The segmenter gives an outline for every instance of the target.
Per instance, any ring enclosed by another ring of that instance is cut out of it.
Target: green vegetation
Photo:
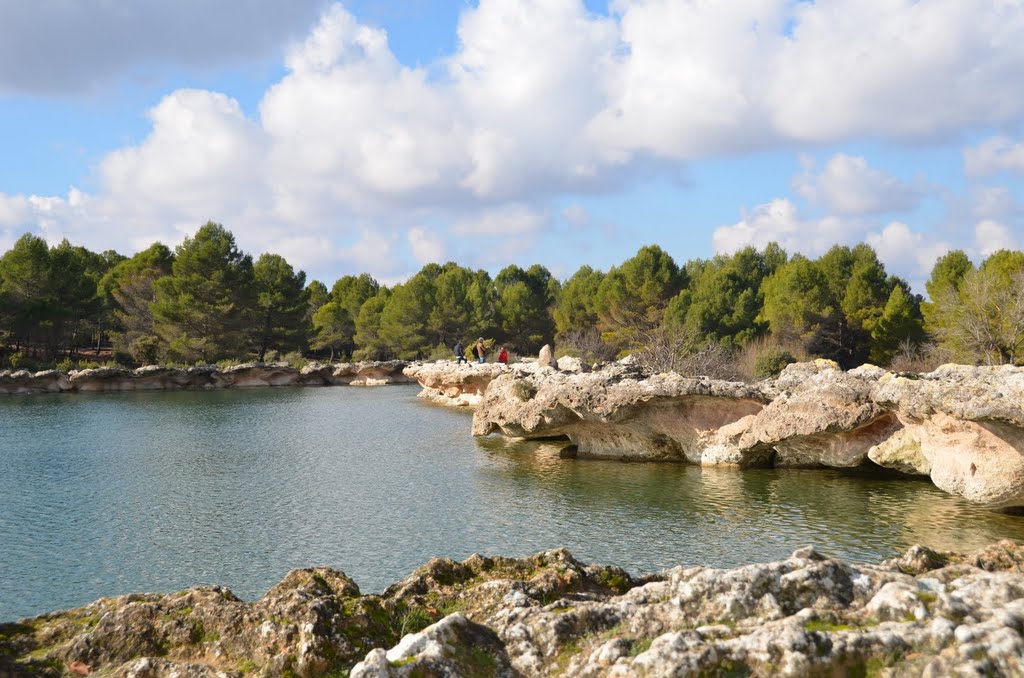
[[[793,360],[824,356],[848,368],[868,361],[902,370],[926,369],[945,361],[995,364],[1024,362],[1024,253],[1002,250],[975,265],[961,250],[938,258],[926,285],[929,301],[911,292],[908,283],[887,273],[870,245],[836,246],[817,259],[788,254],[775,244],[680,264],[656,244],[642,247],[635,255],[604,273],[585,265],[562,283],[542,266],[507,266],[495,276],[450,262],[429,264],[404,282],[387,288],[365,273],[345,274],[331,286],[307,279],[278,254],[264,254],[256,260],[238,249],[233,234],[211,221],[173,251],[159,242],[129,258],[112,251],[98,254],[64,241],[51,247],[41,238],[26,233],[0,259],[0,367],[35,369],[53,366],[71,369],[110,364],[187,364],[282,359],[300,366],[306,359],[420,359],[444,356],[459,338],[468,346],[479,335],[520,355],[532,355],[545,343],[554,343],[557,353],[596,362],[631,353],[650,368],[746,378],[772,376]]]

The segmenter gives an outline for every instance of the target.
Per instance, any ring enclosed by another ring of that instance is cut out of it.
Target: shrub
[[[299,351],[292,351],[281,356],[280,360],[287,363],[290,366],[296,369],[301,369],[311,362]]]
[[[533,398],[537,392],[537,388],[531,381],[521,380],[515,382],[512,388],[514,395],[521,401],[526,402]]]
[[[766,351],[757,356],[754,364],[753,375],[754,379],[764,379],[778,376],[787,365],[798,362],[796,358],[788,351],[777,347]]]

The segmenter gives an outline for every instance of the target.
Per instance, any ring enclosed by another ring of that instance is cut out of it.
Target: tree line
[[[642,247],[634,256],[604,272],[585,265],[563,282],[542,266],[507,266],[495,276],[450,262],[428,264],[403,283],[388,287],[366,273],[341,276],[330,288],[296,270],[280,255],[265,253],[256,260],[239,249],[231,232],[211,221],[173,250],[159,242],[129,258],[110,250],[99,254],[65,241],[51,247],[39,237],[26,233],[0,259],[0,366],[54,365],[88,349],[111,351],[121,364],[191,364],[244,359],[430,359],[448,356],[455,341],[483,336],[522,354],[534,354],[545,343],[554,343],[558,352],[596,362],[629,353],[647,357],[654,367],[699,369],[695,357],[714,355],[727,362],[752,345],[784,357],[826,356],[848,368],[868,361],[882,365],[920,355],[963,362],[1014,363],[1024,358],[1024,253],[1002,249],[975,266],[961,250],[949,252],[937,261],[927,284],[928,301],[913,293],[905,280],[887,273],[870,245],[836,246],[817,259],[788,254],[776,244],[679,264],[656,244]]]

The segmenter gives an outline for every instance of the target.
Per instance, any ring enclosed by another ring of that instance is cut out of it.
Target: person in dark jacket
[[[460,364],[464,362],[467,362],[465,356],[465,350],[461,340],[458,340],[455,345],[453,349],[457,364]]]

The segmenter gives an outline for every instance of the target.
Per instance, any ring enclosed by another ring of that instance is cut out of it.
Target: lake
[[[81,605],[100,597],[139,591],[166,592],[202,584],[224,584],[245,600],[258,598],[292,568],[325,565],[345,571],[367,592],[378,592],[436,555],[462,559],[475,552],[516,556],[564,546],[582,561],[617,564],[636,574],[680,564],[726,566],[786,557],[796,548],[812,542],[824,553],[860,561],[878,561],[919,542],[943,549],[969,550],[1002,538],[1024,539],[1024,518],[978,509],[921,481],[897,480],[833,471],[703,469],[691,466],[558,459],[558,445],[471,438],[469,412],[447,410],[416,398],[418,386],[338,387],[101,394],[66,394],[0,398],[0,621]]]

